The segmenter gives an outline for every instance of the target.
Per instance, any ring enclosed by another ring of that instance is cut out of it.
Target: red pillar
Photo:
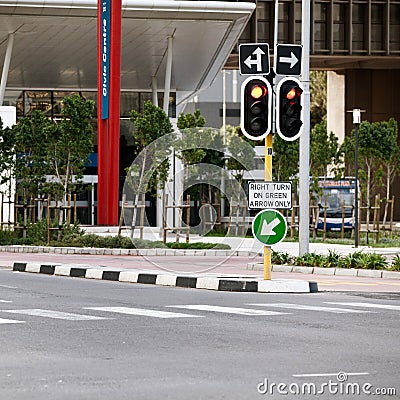
[[[118,225],[119,179],[119,153],[120,131],[120,78],[121,48],[122,10],[121,0],[109,0],[106,2],[103,0],[99,0],[98,5],[98,200],[98,216],[97,220],[99,225]],[[108,118],[104,118],[102,113],[103,69],[102,61],[104,44],[103,29],[103,25],[101,8],[105,2],[109,6],[111,26],[109,27],[106,45],[110,47],[108,52],[109,60],[109,70],[107,71],[106,78],[108,82],[108,95],[109,101],[108,114]]]

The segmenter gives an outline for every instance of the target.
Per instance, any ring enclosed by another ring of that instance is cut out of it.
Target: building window
[[[397,4],[391,4],[390,7],[390,51],[393,52],[399,52],[400,50],[400,5],[399,3]]]
[[[295,42],[299,44],[303,43],[302,42],[302,11],[301,2],[296,2],[295,5]]]
[[[371,7],[371,51],[385,51],[384,39],[385,35],[384,34],[384,4],[372,4]]]
[[[272,43],[274,38],[271,38],[271,28],[273,25],[274,17],[271,8],[274,4],[271,2],[258,2],[257,7],[257,22],[258,40],[261,44],[263,42],[268,43]]]
[[[353,51],[356,52],[366,51],[367,46],[366,43],[366,32],[368,9],[368,3],[357,3],[353,4],[352,15],[352,43]]]
[[[339,3],[333,5],[333,51],[343,50],[347,50],[346,47],[346,8],[347,4]]]
[[[95,104],[95,115],[97,115],[97,91],[74,92],[52,91],[38,91],[30,90],[20,91],[6,90],[5,94],[6,104],[17,107],[17,117],[20,118],[31,115],[34,110],[41,110],[44,114],[50,118],[59,119],[62,115],[62,100],[67,96],[75,94],[79,94],[86,99],[94,100]],[[143,108],[144,102],[148,100],[152,100],[152,92],[121,92],[120,114],[121,118],[128,119],[132,110],[142,112]],[[169,99],[169,117],[176,117],[176,93],[172,92]],[[158,103],[162,108],[163,100],[163,92],[158,92]]]
[[[129,118],[132,110],[139,110],[139,93],[135,92],[122,92],[121,94],[120,113],[121,117],[125,118]]]
[[[327,31],[328,9],[328,3],[315,3],[313,11],[314,15],[313,14],[314,26],[314,48],[315,52],[321,51],[325,51],[328,49],[327,42]]]
[[[279,19],[278,28],[278,41],[281,43],[289,43],[289,11],[290,13],[289,7],[289,3],[279,3],[278,10],[278,21]]]

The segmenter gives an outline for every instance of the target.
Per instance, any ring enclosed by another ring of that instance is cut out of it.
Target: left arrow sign
[[[262,55],[266,54],[265,53],[260,47],[256,47],[258,48],[253,51],[252,55],[248,56],[246,60],[244,62],[251,70],[252,66],[252,65],[256,65],[257,67],[256,66],[257,71],[262,71]],[[256,57],[255,59],[252,59],[252,57],[253,54],[257,56]]]

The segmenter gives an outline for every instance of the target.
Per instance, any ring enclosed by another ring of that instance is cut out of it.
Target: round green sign
[[[283,240],[286,235],[287,229],[287,223],[285,218],[280,212],[271,209],[267,209],[260,212],[256,215],[253,221],[252,225],[252,229],[253,235],[257,240],[266,245],[272,245],[278,243]]]

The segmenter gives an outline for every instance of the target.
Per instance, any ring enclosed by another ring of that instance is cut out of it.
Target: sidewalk
[[[233,237],[224,237],[208,236],[190,235],[190,243],[202,242],[215,243],[221,243],[228,244],[233,251],[247,252],[256,255],[263,255],[263,245],[253,238]],[[400,254],[400,248],[375,248],[368,246],[360,246],[356,248],[352,245],[333,244],[325,243],[309,243],[309,253],[314,253],[326,255],[331,251],[335,251],[343,256],[358,251],[373,252],[387,256],[390,260],[394,255]],[[299,252],[299,242],[290,242],[282,241],[271,248],[275,251],[287,253],[293,256],[298,256]],[[104,236],[111,235],[117,235],[118,227],[81,227],[88,233],[93,233]],[[144,228],[144,240],[160,241],[161,237],[159,233],[159,228]],[[175,242],[175,235],[169,233],[167,241]],[[128,236],[128,231],[124,230],[121,234]],[[180,242],[184,242],[184,236],[182,235]],[[138,238],[138,232],[135,232],[135,238]]]
[[[376,286],[376,291],[385,291],[400,292],[400,272],[385,271],[351,270],[346,269],[302,267],[272,266],[272,280],[265,284],[263,277],[263,245],[250,238],[220,237],[207,237],[191,236],[191,242],[225,243],[230,245],[232,250],[188,250],[154,249],[143,250],[133,249],[109,249],[24,246],[0,246],[0,266],[23,272],[30,272],[130,282],[159,284],[165,286],[196,287],[219,290],[278,292],[316,292],[317,285],[326,286],[328,290],[348,290],[350,285],[372,289]],[[331,250],[343,255],[358,251],[374,251],[390,258],[400,253],[400,249],[396,248],[375,249],[363,246],[356,249],[352,246],[318,243],[310,243],[310,253],[327,254]],[[288,253],[293,256],[298,255],[298,242],[282,242],[273,246],[273,250]],[[158,240],[158,232],[146,232],[145,239]],[[115,235],[114,229],[101,228],[103,235]],[[99,231],[99,227],[91,230]]]

